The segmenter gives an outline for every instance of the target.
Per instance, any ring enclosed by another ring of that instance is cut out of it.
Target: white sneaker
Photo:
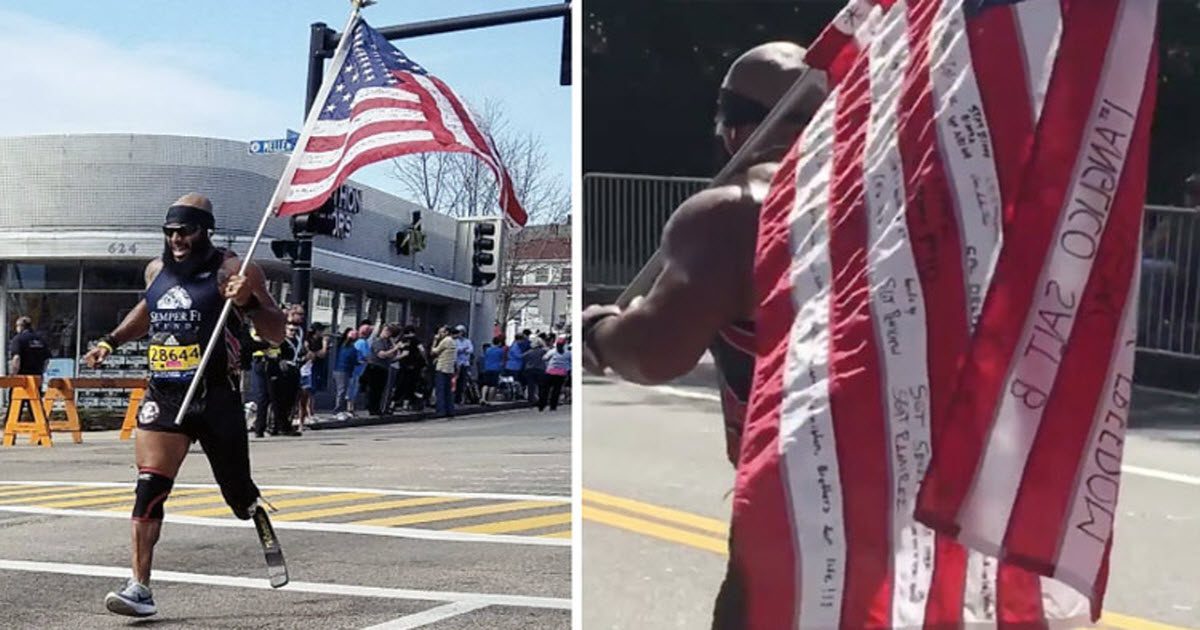
[[[111,612],[123,615],[137,617],[147,617],[156,614],[157,610],[150,589],[144,585],[130,578],[121,591],[108,593],[105,599],[105,607]]]

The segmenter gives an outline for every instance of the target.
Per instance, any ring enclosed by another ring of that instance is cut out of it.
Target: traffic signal
[[[293,234],[333,235],[338,225],[334,215],[333,203],[332,199],[323,204],[319,209],[309,213],[292,216],[292,226]]]
[[[496,246],[496,225],[492,222],[479,222],[474,227],[474,235],[472,261],[472,274],[471,285],[479,287],[487,285],[494,281],[497,275],[494,270],[496,256],[495,252]]]
[[[272,240],[270,244],[272,251],[276,258],[288,261],[295,260],[297,256],[297,241],[293,240]]]

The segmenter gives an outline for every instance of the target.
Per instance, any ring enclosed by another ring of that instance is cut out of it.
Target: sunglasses
[[[184,224],[176,227],[162,226],[163,235],[169,238],[173,236],[177,233],[184,237],[189,237],[199,232],[201,228],[199,225],[188,224]]]

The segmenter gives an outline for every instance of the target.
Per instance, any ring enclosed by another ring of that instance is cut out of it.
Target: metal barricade
[[[624,288],[659,246],[663,226],[670,214],[681,202],[709,185],[709,179],[604,173],[590,173],[583,177],[583,219],[584,287],[616,289]],[[1200,209],[1165,206],[1147,206],[1145,211],[1139,299],[1137,347],[1139,351],[1200,360]]]
[[[583,176],[583,280],[585,287],[616,289],[626,286],[658,248],[663,227],[674,208],[692,195],[706,188],[711,180],[704,178],[671,177],[602,173],[590,173]]]
[[[1139,351],[1189,358],[1200,359],[1200,278],[1200,215],[1199,209],[1164,206],[1147,206],[1144,218],[1143,249],[1140,272],[1139,307],[1137,347]]]

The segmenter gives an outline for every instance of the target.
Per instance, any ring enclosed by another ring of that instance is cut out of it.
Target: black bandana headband
[[[169,208],[164,222],[164,226],[178,225],[184,224],[197,225],[204,229],[211,230],[215,229],[215,220],[212,213],[196,207],[185,205],[174,205]]]

